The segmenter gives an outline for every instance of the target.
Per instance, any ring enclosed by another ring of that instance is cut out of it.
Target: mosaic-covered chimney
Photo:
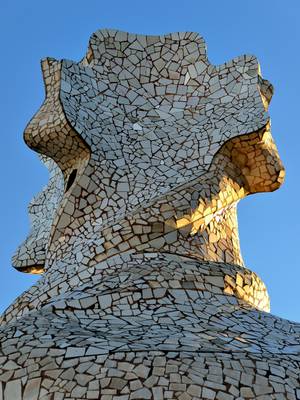
[[[283,182],[284,170],[271,135],[268,107],[273,93],[272,85],[262,77],[257,59],[253,56],[241,56],[217,67],[208,61],[204,40],[196,33],[187,32],[156,36],[139,35],[113,30],[99,30],[91,36],[86,56],[79,62],[46,58],[41,62],[46,91],[45,100],[25,129],[24,138],[27,145],[38,153],[49,170],[49,184],[30,202],[29,211],[32,225],[30,234],[13,256],[13,266],[20,271],[41,274],[40,280],[15,300],[2,316],[0,334],[1,345],[0,398],[6,400],[119,399],[178,399],[183,400],[206,399],[299,399],[300,325],[269,315],[269,298],[264,284],[256,274],[244,266],[240,250],[236,210],[238,202],[247,195],[276,190]]]

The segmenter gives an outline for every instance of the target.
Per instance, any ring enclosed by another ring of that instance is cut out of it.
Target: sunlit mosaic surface
[[[273,92],[272,84],[262,78],[257,60],[252,56],[241,56],[219,66],[209,64],[203,39],[196,33],[177,33],[161,36],[143,36],[112,30],[99,30],[91,36],[86,56],[79,62],[46,58],[41,62],[46,90],[45,101],[24,130],[26,144],[37,152],[49,170],[49,184],[30,204],[31,233],[13,256],[13,266],[22,272],[41,273],[41,279],[13,303],[2,315],[0,333],[0,398],[6,400],[145,399],[216,400],[253,399],[300,399],[300,325],[269,314],[270,304],[266,287],[256,274],[244,266],[239,244],[236,210],[237,203],[247,195],[276,190],[284,180],[284,170],[272,138],[268,108]]]

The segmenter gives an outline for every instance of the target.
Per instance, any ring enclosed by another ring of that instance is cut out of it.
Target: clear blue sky
[[[167,33],[173,31],[197,31],[206,39],[209,59],[213,63],[218,64],[244,53],[255,54],[260,61],[264,76],[274,84],[275,92],[270,109],[272,120],[273,135],[286,168],[287,177],[284,186],[277,192],[252,196],[242,201],[239,206],[239,217],[241,244],[246,265],[259,274],[267,285],[271,298],[272,312],[277,315],[300,322],[300,263],[299,259],[300,239],[300,218],[297,206],[300,194],[299,181],[300,129],[298,120],[300,112],[300,48],[300,0],[214,0],[109,0],[52,0],[47,2],[39,0],[1,0],[0,19],[1,62],[0,67],[1,140],[0,253],[0,311],[4,310],[14,298],[36,281],[36,277],[17,272],[11,267],[10,258],[17,245],[26,237],[29,227],[26,205],[47,181],[47,171],[40,163],[35,154],[24,145],[22,138],[24,127],[43,100],[44,92],[39,62],[45,56],[78,60],[84,55],[90,34],[100,28],[115,28],[137,33],[152,34]]]

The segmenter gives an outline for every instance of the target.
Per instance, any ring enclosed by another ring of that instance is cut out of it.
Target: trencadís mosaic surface
[[[13,303],[2,316],[0,332],[0,398],[5,400],[146,399],[210,400],[259,399],[300,400],[300,325],[271,315],[267,290],[260,278],[245,266],[240,252],[236,211],[237,203],[247,195],[276,190],[283,182],[284,170],[272,137],[268,107],[273,91],[271,83],[262,78],[257,60],[252,56],[241,56],[219,66],[212,65],[207,59],[205,43],[199,34],[187,32],[158,36],[146,36],[111,30],[99,30],[91,36],[86,56],[79,62],[46,58],[41,64],[47,94],[44,103],[26,127],[24,137],[28,146],[37,152],[49,170],[49,184],[28,206],[33,228],[13,257],[13,264],[19,271],[42,274],[40,280]]]

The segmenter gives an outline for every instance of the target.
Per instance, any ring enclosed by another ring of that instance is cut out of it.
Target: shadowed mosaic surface
[[[49,185],[31,202],[29,209],[32,225],[31,233],[14,255],[13,264],[19,271],[43,274],[40,280],[13,303],[2,316],[0,333],[1,347],[0,393],[3,399],[181,399],[300,399],[299,380],[300,325],[269,315],[269,299],[265,285],[256,274],[245,267],[240,251],[236,211],[237,202],[251,193],[276,191],[284,180],[284,170],[272,137],[268,107],[273,91],[272,85],[261,76],[258,62],[254,56],[242,56],[219,66],[211,65],[207,58],[205,43],[198,34],[188,32],[157,36],[136,35],[113,30],[99,30],[91,36],[86,56],[79,63],[65,60],[44,59],[42,64],[46,93],[45,101],[24,130],[24,138],[28,146],[38,152],[50,171]]]

